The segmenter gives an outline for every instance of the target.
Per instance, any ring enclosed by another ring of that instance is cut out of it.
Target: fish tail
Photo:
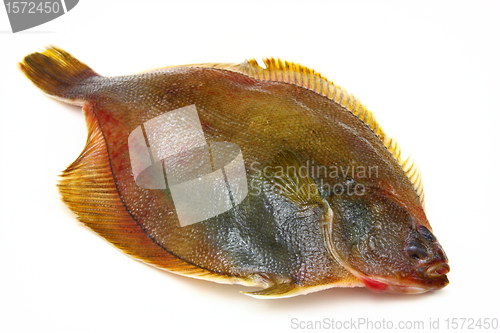
[[[36,52],[25,57],[19,64],[20,68],[23,72],[36,86],[49,95],[71,102],[78,104],[78,100],[84,97],[82,89],[83,82],[90,78],[98,76],[92,69],[61,49],[52,46],[40,53]]]

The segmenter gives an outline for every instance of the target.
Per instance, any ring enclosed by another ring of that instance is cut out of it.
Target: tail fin
[[[75,89],[85,80],[99,75],[89,67],[78,60],[68,53],[58,48],[51,46],[41,53],[33,53],[25,57],[23,61],[19,64],[20,68],[29,79],[39,88],[46,93],[55,97],[68,100],[75,100],[82,97]]]

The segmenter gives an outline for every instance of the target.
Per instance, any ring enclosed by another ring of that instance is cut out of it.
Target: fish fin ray
[[[275,284],[265,289],[257,291],[249,292],[242,292],[243,294],[257,298],[265,299],[280,298],[292,297],[300,294],[299,289],[293,282],[286,282],[288,283]]]
[[[151,239],[135,221],[124,206],[118,193],[113,175],[110,166],[106,143],[93,113],[86,104],[84,110],[88,126],[88,137],[86,145],[82,153],[62,174],[58,187],[64,201],[82,223],[128,255],[158,268],[182,275],[222,283],[237,283],[251,285],[243,278],[222,275],[197,266],[174,255]]]
[[[79,94],[71,89],[79,85],[85,80],[98,75],[92,69],[61,49],[52,46],[41,52],[35,52],[25,57],[19,64],[21,70],[36,86],[49,95],[63,99],[69,102],[78,99]]]
[[[307,174],[308,170],[304,170],[305,167],[295,154],[290,151],[284,151],[277,154],[264,170],[263,174],[264,180],[282,195],[299,206],[305,206],[323,203],[316,185]]]

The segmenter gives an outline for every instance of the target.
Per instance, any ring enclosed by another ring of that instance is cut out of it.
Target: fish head
[[[377,292],[410,293],[422,293],[427,291],[441,289],[449,283],[446,275],[450,270],[446,254],[431,230],[422,209],[420,214],[413,214],[400,203],[389,196],[381,194],[376,191],[371,192],[367,191],[364,195],[344,195],[331,197],[329,201],[333,215],[331,225],[325,229],[325,242],[333,257],[355,276],[361,280],[367,288]]]

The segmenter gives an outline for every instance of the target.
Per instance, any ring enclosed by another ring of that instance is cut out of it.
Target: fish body
[[[447,284],[448,260],[433,234],[423,208],[423,188],[417,167],[401,157],[398,145],[384,133],[369,111],[355,98],[314,71],[295,64],[272,59],[265,60],[266,69],[253,60],[238,64],[208,64],[168,67],[128,76],[108,77],[99,75],[64,51],[52,47],[43,52],[28,55],[20,65],[27,77],[46,93],[67,102],[83,106],[89,132],[86,146],[80,156],[64,171],[59,186],[64,201],[83,223],[129,255],[159,268],[183,275],[224,283],[234,283],[265,288],[248,294],[257,297],[288,297],[334,287],[365,286],[375,291],[416,293],[442,288]]]

